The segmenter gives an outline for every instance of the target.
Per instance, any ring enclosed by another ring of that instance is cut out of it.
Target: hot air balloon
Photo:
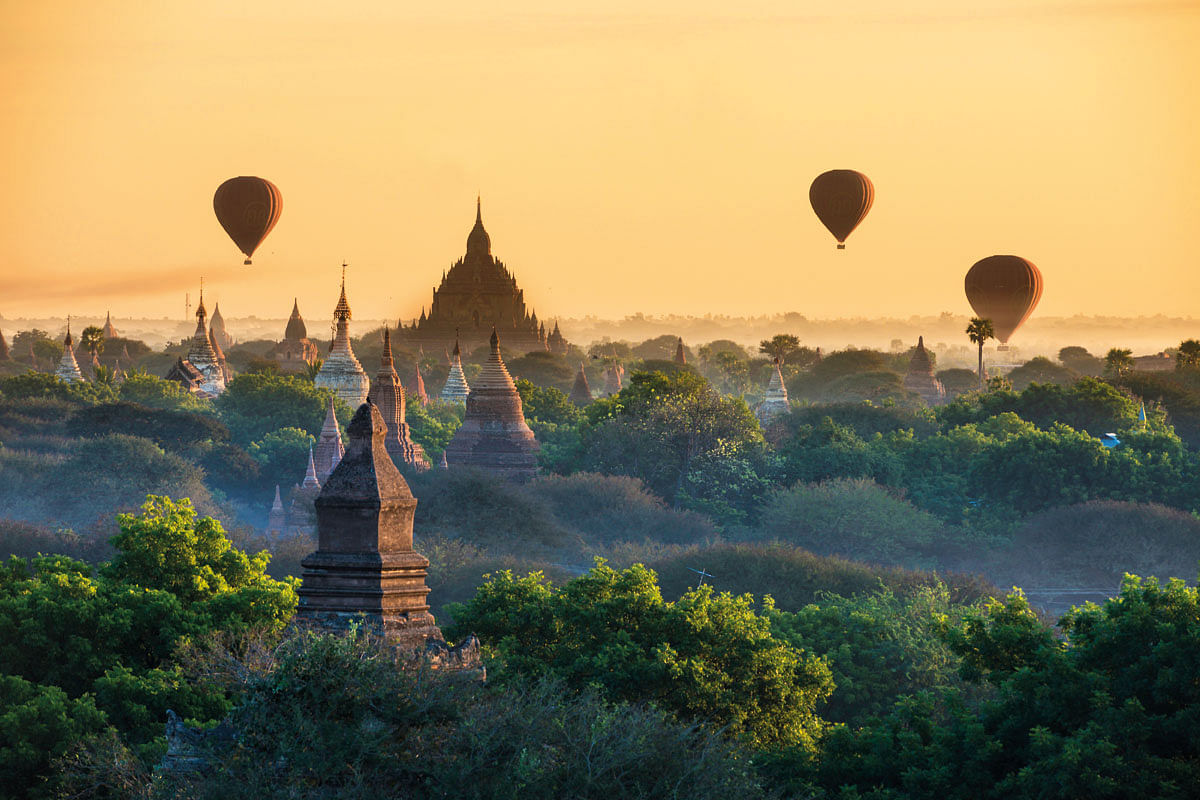
[[[809,194],[812,207],[817,216],[838,241],[837,249],[845,249],[845,240],[864,218],[872,206],[874,191],[871,181],[863,174],[853,170],[832,170],[821,174],[812,183]]]
[[[1026,259],[1011,255],[993,255],[975,263],[965,277],[965,289],[968,301],[978,316],[992,321],[996,336],[1002,344],[1006,344],[1015,331],[1032,313],[1042,295],[1043,279],[1037,267]]]
[[[281,212],[281,193],[275,185],[261,177],[241,176],[227,180],[217,188],[213,200],[214,211],[220,224],[238,247],[247,257],[244,263],[249,266],[253,253],[277,222]]]

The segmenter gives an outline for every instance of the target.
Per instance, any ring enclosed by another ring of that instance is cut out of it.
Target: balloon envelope
[[[1042,296],[1043,278],[1037,267],[1026,259],[1011,255],[994,255],[981,260],[972,266],[965,277],[965,291],[970,304],[978,316],[992,321],[997,339],[1006,344],[1014,332],[1030,316]]]
[[[252,176],[242,176],[228,179],[218,187],[214,195],[213,204],[218,221],[237,246],[247,257],[245,263],[250,264],[250,257],[278,221],[281,211],[281,195],[277,187],[268,180]]]
[[[864,218],[872,206],[874,191],[871,181],[862,173],[852,170],[833,170],[820,174],[810,186],[810,202],[818,218],[837,239],[839,249],[844,249],[845,240]]]

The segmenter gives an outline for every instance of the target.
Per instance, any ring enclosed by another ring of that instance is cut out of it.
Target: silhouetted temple
[[[905,389],[919,395],[930,406],[941,405],[945,400],[945,389],[939,380],[935,377],[933,365],[927,351],[923,345],[923,336],[920,337],[911,357],[909,366],[903,382]]]
[[[284,339],[275,345],[271,352],[271,356],[278,364],[280,372],[303,372],[320,359],[319,347],[307,337],[307,330],[298,308],[298,299],[294,299],[293,311],[286,325]]]
[[[408,326],[401,324],[396,334],[398,343],[415,351],[420,345],[436,351],[448,348],[458,333],[462,344],[468,353],[487,343],[490,331],[495,328],[507,346],[521,353],[550,350],[544,325],[540,325],[536,314],[526,308],[522,290],[503,263],[492,255],[490,238],[482,223],[480,206],[477,201],[477,219],[468,236],[466,254],[444,273],[440,286],[434,290],[430,310],[422,309],[420,318]],[[559,332],[557,345],[565,354],[567,344]]]
[[[446,448],[445,454],[449,467],[467,466],[476,467],[518,481],[528,480],[537,474],[536,455],[540,447],[524,418],[521,399],[501,357],[497,332],[491,333],[489,358],[466,399],[466,412],[463,422]]]
[[[330,628],[344,628],[360,620],[372,631],[405,648],[423,649],[430,640],[444,641],[427,604],[426,578],[429,561],[413,549],[413,520],[417,501],[385,449],[386,425],[378,409],[370,401],[359,407],[348,428],[348,450],[315,501],[318,531],[318,549],[303,560],[303,582],[299,592],[298,621]]]
[[[389,330],[385,328],[380,368],[371,384],[369,398],[378,409],[387,427],[385,442],[387,451],[397,466],[403,466],[416,471],[428,470],[430,465],[422,447],[412,440],[409,427],[405,420],[406,412],[405,393],[394,367]]]
[[[221,314],[218,302],[215,306],[214,310],[209,322],[210,335],[222,349],[232,347],[236,342],[227,332],[224,320]]]
[[[686,365],[686,354],[684,344],[682,338],[678,338],[676,350],[673,360],[676,363],[680,365]]]
[[[111,320],[111,313],[106,311],[106,321],[102,328],[102,335],[106,340],[120,338],[120,335]]]

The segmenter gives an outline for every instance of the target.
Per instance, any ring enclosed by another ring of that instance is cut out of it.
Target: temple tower
[[[232,370],[228,367],[225,355],[218,338],[214,333],[214,330],[210,324],[209,333],[209,339],[219,368],[221,372],[223,381],[227,387],[233,378]]]
[[[619,393],[623,387],[624,368],[621,364],[614,361],[604,372],[605,384],[605,395],[610,396]]]
[[[380,413],[388,429],[385,438],[385,447],[397,466],[404,465],[416,471],[429,470],[429,462],[421,446],[412,440],[409,427],[405,420],[406,407],[404,390],[394,367],[389,329],[385,328],[380,368],[371,385],[369,397]]]
[[[582,407],[590,404],[593,400],[590,387],[585,372],[583,363],[580,363],[579,370],[575,378],[574,385],[568,399],[577,406]]]
[[[203,300],[203,291],[202,289],[196,312],[197,326],[189,350],[187,360],[204,378],[200,393],[213,397],[220,395],[225,389],[224,373],[213,347],[207,331],[207,314]]]
[[[933,406],[939,405],[945,402],[945,389],[935,375],[933,365],[928,353],[923,343],[923,337],[921,335],[911,357],[909,366],[903,382],[905,389],[919,395],[928,405]]]
[[[265,532],[267,536],[274,539],[278,539],[284,536],[286,528],[286,514],[283,508],[279,486],[276,484],[274,502],[268,514],[268,520]]]
[[[462,425],[456,432],[446,449],[447,462],[451,467],[468,466],[475,467],[518,481],[528,480],[537,474],[536,456],[540,447],[524,418],[521,400],[500,355],[498,336],[494,330],[490,340],[491,352],[489,358],[466,400],[466,414]]]
[[[106,311],[106,320],[102,328],[102,335],[107,340],[115,339],[121,337],[111,320],[111,313]]]
[[[345,264],[343,264],[343,273],[340,297],[334,312],[336,331],[332,346],[315,379],[316,387],[329,389],[352,408],[357,408],[366,400],[370,381],[364,370],[352,351],[348,328],[351,312],[345,294]]]
[[[439,399],[444,402],[461,403],[465,402],[471,390],[467,383],[461,362],[461,355],[459,343],[456,338],[452,357],[450,359],[450,366],[447,378],[440,394]]]
[[[64,351],[55,371],[55,375],[69,383],[79,382],[83,380],[83,376],[76,360],[74,352],[74,344],[70,329],[70,321],[68,316],[67,331],[64,341]]]
[[[386,451],[384,440],[387,428],[377,408],[369,402],[359,407],[348,429],[349,447],[315,502],[318,528],[318,549],[303,560],[303,582],[299,591],[297,621],[340,630],[361,619],[366,627],[405,649],[423,649],[430,640],[444,641],[427,604],[427,559],[413,550],[413,517],[417,501]]]
[[[683,340],[679,336],[675,354],[673,359],[676,364],[683,365],[687,364],[685,350]]]
[[[271,350],[271,356],[277,363],[281,373],[303,372],[320,358],[319,347],[307,337],[307,330],[298,308],[298,299],[294,299],[294,306],[286,326],[284,338]]]
[[[777,418],[787,413],[790,409],[786,387],[782,376],[780,360],[776,357],[773,364],[773,368],[766,391],[764,400],[757,410],[756,414],[760,423],[764,428]]]
[[[567,341],[560,331],[558,322],[556,319],[553,330],[546,338],[547,349],[552,353],[560,355],[566,355],[569,346]]]
[[[397,340],[413,350],[422,345],[435,351],[447,347],[452,339],[458,337],[468,353],[486,343],[489,331],[494,328],[503,336],[507,346],[519,352],[545,351],[546,346],[536,314],[527,306],[513,274],[492,254],[490,237],[482,222],[481,204],[477,198],[477,213],[475,223],[468,236],[465,255],[452,265],[432,294],[432,303],[411,326],[400,326],[396,332]]]
[[[414,367],[414,375],[413,390],[411,394],[412,398],[423,406],[428,405],[429,399],[420,370],[420,360],[419,357]]]
[[[340,428],[336,418],[334,400],[330,398],[326,416],[317,443],[315,451],[316,477],[323,483],[334,470],[344,455],[345,449],[342,442]]]
[[[228,334],[223,317],[220,311],[218,302],[215,307],[209,323],[210,336],[222,349],[231,347],[235,344],[235,340]]]

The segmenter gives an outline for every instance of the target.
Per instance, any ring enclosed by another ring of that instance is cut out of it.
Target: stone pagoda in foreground
[[[422,447],[412,440],[409,427],[405,420],[406,412],[405,392],[394,367],[389,329],[385,328],[380,368],[371,385],[369,398],[379,410],[388,428],[385,441],[387,451],[395,464],[417,471],[424,471],[431,467]]]
[[[475,467],[517,481],[526,481],[537,474],[536,456],[540,446],[524,418],[521,399],[501,357],[497,333],[493,331],[490,340],[490,356],[466,399],[466,413],[463,423],[446,448],[445,455],[450,468],[465,466]]]
[[[429,561],[413,549],[413,520],[417,501],[385,449],[386,425],[378,409],[370,401],[359,407],[348,429],[348,449],[315,501],[318,530],[318,549],[303,560],[303,582],[299,592],[298,623],[343,630],[358,619],[365,623],[365,627],[405,649],[422,650],[444,639],[428,607],[426,578]]]
[[[340,298],[335,308],[336,333],[330,352],[322,364],[314,382],[317,387],[331,390],[352,408],[356,408],[366,400],[369,387],[369,379],[362,366],[352,351],[349,334],[349,321],[351,317],[351,311],[346,298],[344,266]]]
[[[922,335],[913,351],[907,373],[904,378],[903,383],[905,389],[918,395],[930,406],[942,405],[945,401],[945,390],[942,384],[935,376],[933,365],[928,353],[923,343]]]

